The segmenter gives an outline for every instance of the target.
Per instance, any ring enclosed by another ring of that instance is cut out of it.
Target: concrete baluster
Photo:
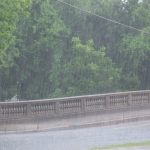
[[[0,120],[2,118],[1,113],[1,103],[0,106]]]
[[[150,103],[150,93],[149,91],[148,98],[148,103]]]

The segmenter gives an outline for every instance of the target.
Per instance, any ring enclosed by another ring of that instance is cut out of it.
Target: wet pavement
[[[137,107],[136,109],[124,110],[121,109],[117,111],[112,113],[111,111],[107,112],[91,113],[87,115],[73,115],[70,117],[64,117],[49,119],[49,118],[42,120],[37,119],[32,122],[24,122],[20,121],[20,123],[14,121],[6,122],[9,124],[0,124],[0,150],[85,150],[96,147],[101,147],[111,145],[115,145],[129,143],[145,142],[150,140],[150,120],[142,120],[142,116],[150,116],[149,106],[145,107]],[[150,149],[150,147],[134,147],[130,148],[122,148],[116,150],[137,150]],[[132,122],[125,123],[127,117],[133,118],[137,118]],[[117,119],[123,122],[115,122],[114,126],[112,121]],[[99,125],[103,122],[103,126]],[[35,132],[40,131],[42,132]]]
[[[87,150],[91,148],[97,147],[101,147],[111,145],[115,145],[129,143],[133,143],[149,141],[150,139],[150,120],[146,120],[148,121],[141,121],[129,123],[99,127],[88,128],[78,129],[69,130],[55,131],[42,132],[32,133],[16,134],[12,134],[0,135],[0,150]]]
[[[150,150],[150,146],[139,146],[137,147],[131,147],[123,148],[109,149],[107,150]],[[98,150],[97,148],[96,150]],[[100,150],[102,150],[101,148]],[[105,148],[105,150],[106,150],[106,149]]]

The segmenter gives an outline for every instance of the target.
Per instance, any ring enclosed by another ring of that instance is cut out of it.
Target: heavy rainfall
[[[59,97],[64,97],[80,95],[85,95],[106,93],[124,91],[145,90],[150,88],[150,35],[144,32],[150,33],[150,0],[145,0],[141,1],[137,0],[130,0],[126,1],[118,0],[70,0],[65,0],[65,2],[90,12],[105,17],[101,18],[96,16],[63,4],[59,1],[51,0],[41,1],[43,0],[25,0],[22,4],[22,0],[16,0],[10,4],[5,1],[0,2],[4,9],[1,8],[2,13],[0,14],[1,18],[0,45],[0,100],[5,101],[16,100],[20,101],[25,100],[45,99]],[[119,25],[106,19],[108,19],[118,22]],[[133,28],[125,27],[129,26]]]
[[[117,114],[115,109],[96,115],[97,114],[87,116],[83,113],[79,118],[71,114],[70,120],[65,116],[59,114],[59,108],[60,102],[45,103],[41,104],[44,99],[60,98],[65,97],[79,96],[130,91],[150,90],[150,0],[0,0],[0,100],[1,104],[0,109],[0,122],[0,150],[21,149],[36,150],[44,149],[65,150],[78,149],[82,150],[98,146],[105,146],[113,144],[122,144],[128,142],[140,142],[149,140],[150,136],[149,131],[149,125],[150,121],[143,121],[136,124],[132,123],[115,125],[105,127],[60,131],[55,131],[21,134],[5,134],[11,132],[15,133],[19,131],[24,132],[35,129],[38,131],[41,129],[61,127],[63,125],[67,127],[79,123],[88,123],[105,120],[120,119],[127,117],[138,117],[142,115],[150,116],[149,105],[133,107],[132,110],[130,106],[126,109],[119,108]],[[85,110],[83,103],[86,99],[77,99],[73,104],[77,105],[75,109]],[[125,95],[119,104],[130,104],[130,95]],[[44,116],[47,110],[49,114],[56,113],[56,117],[49,120]],[[149,103],[149,92],[140,96],[135,94],[138,98],[143,96],[145,101]],[[99,99],[100,106],[106,106],[107,97],[104,99]],[[32,102],[32,113],[31,108],[30,100],[42,100],[37,104]],[[29,117],[31,115],[28,119],[33,122],[26,121],[25,117]],[[40,111],[42,117],[37,115]],[[25,102],[13,102],[15,101],[27,101]],[[45,111],[41,111],[44,107]],[[96,109],[96,104],[93,102]]]

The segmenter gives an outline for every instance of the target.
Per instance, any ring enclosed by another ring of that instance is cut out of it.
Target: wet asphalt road
[[[107,146],[108,145],[122,144],[130,142],[138,142],[149,141],[150,139],[150,120],[148,121],[143,121],[131,123],[121,124],[102,127],[98,127],[81,129],[71,130],[58,131],[42,132],[36,133],[16,134],[12,134],[0,135],[0,150],[84,150],[95,147]]]

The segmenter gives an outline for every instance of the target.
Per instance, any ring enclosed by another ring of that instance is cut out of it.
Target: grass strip
[[[108,149],[121,148],[131,147],[140,146],[150,146],[150,141],[146,141],[148,142],[133,143],[129,143],[118,145],[113,145],[102,147],[96,147],[88,150],[95,150]]]

